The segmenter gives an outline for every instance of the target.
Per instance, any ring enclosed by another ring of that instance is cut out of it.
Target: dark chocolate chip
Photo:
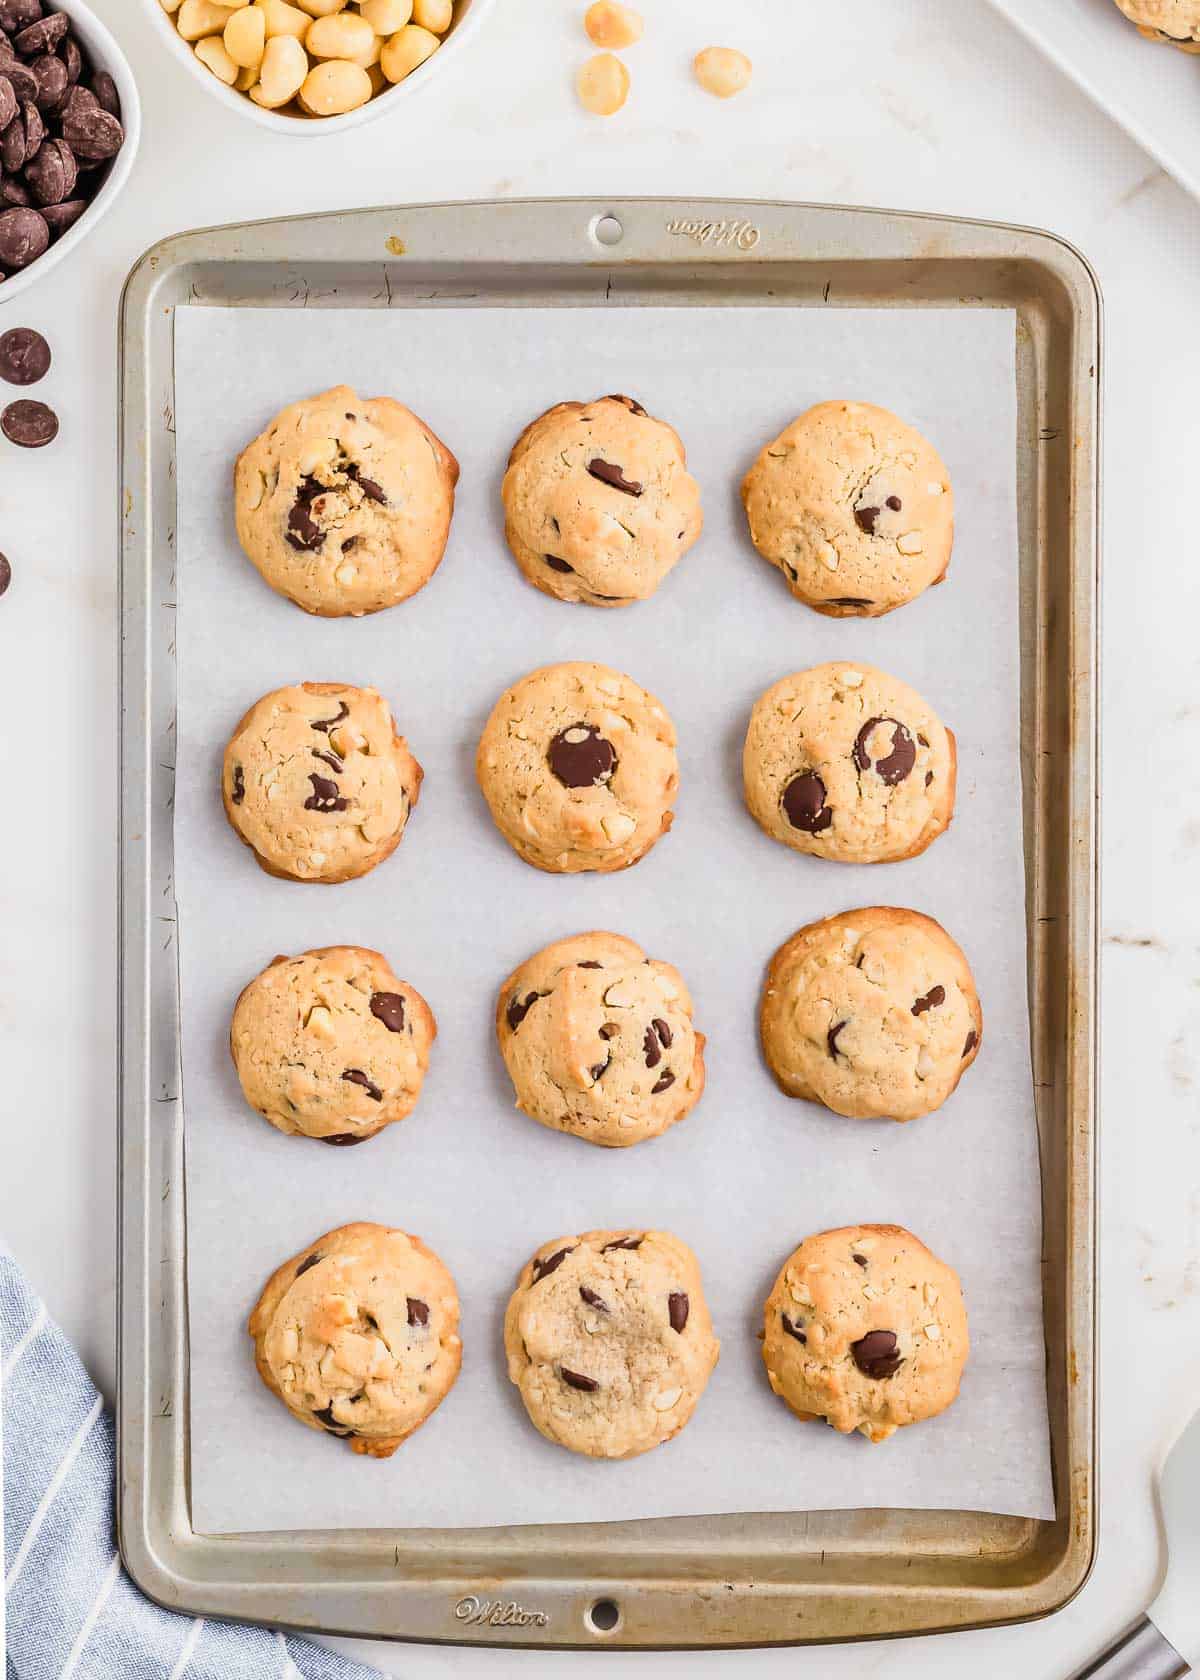
[[[20,399],[8,405],[0,415],[0,429],[12,443],[25,448],[39,448],[51,443],[58,434],[59,424],[56,414],[45,404],[27,399]]]
[[[372,501],[387,506],[387,497],[382,487],[374,480],[364,475],[355,463],[349,463],[345,469],[346,473],[359,487],[367,498]]]
[[[37,382],[46,374],[51,362],[51,351],[45,338],[33,329],[20,327],[11,329],[0,336],[0,378],[18,386],[27,386]]]
[[[587,463],[587,471],[592,477],[621,492],[633,497],[640,497],[643,492],[642,483],[625,479],[622,469],[618,466],[595,457]]]
[[[599,1311],[608,1314],[610,1310],[603,1298],[594,1291],[585,1286],[581,1286],[579,1292],[581,1297],[584,1302]]]
[[[0,266],[7,272],[22,269],[44,253],[49,244],[49,228],[46,221],[39,212],[23,205],[0,212]],[[5,189],[20,185],[7,179],[3,183]]]
[[[830,827],[833,819],[833,809],[825,805],[826,789],[823,781],[814,771],[806,771],[792,778],[783,791],[781,803],[785,815],[793,828],[812,834],[822,833]]]
[[[46,136],[46,125],[42,114],[31,99],[22,99],[20,112],[25,132],[26,159],[32,158]]]
[[[304,801],[304,809],[328,813],[348,810],[349,802],[347,798],[340,796],[337,784],[332,779],[311,772],[308,777],[314,792]]]
[[[536,1284],[556,1270],[570,1253],[574,1251],[572,1247],[565,1247],[544,1258],[535,1258],[532,1264],[532,1272],[531,1285]]]
[[[52,238],[57,238],[77,221],[88,207],[88,201],[84,199],[75,199],[68,202],[42,207],[41,213],[49,228]]]
[[[62,116],[62,136],[80,159],[104,160],[114,156],[124,141],[124,132],[120,120],[103,109],[98,102],[92,107],[79,108],[74,106]],[[66,86],[66,71],[60,60],[36,60],[34,69],[37,75],[36,64],[57,64],[62,77],[62,85]]]
[[[4,66],[3,74],[11,82],[13,89],[19,100],[36,100],[39,90],[38,79],[27,65],[14,59]]]
[[[960,1060],[963,1059],[974,1049],[978,1042],[978,1033],[973,1029],[968,1032]]]
[[[72,84],[78,82],[83,66],[82,53],[74,37],[68,34],[62,41],[58,49],[68,73],[68,81]]]
[[[852,1256],[854,1263],[865,1269],[868,1265],[868,1260],[866,1256],[855,1252]]]
[[[896,719],[885,717],[875,717],[867,720],[858,733],[852,753],[854,765],[861,772],[873,768],[885,785],[892,787],[908,777],[914,766],[916,758],[916,747],[907,727]],[[870,739],[874,730],[890,728],[892,732],[890,751],[872,764],[870,753]]]
[[[41,0],[0,0],[0,26],[8,35],[13,35],[42,16]]]
[[[523,1000],[516,996],[511,999],[506,1009],[506,1018],[510,1031],[515,1032],[519,1027],[532,1006],[542,994],[535,992],[530,992]]]
[[[391,992],[374,992],[370,1000],[370,1011],[373,1016],[382,1022],[390,1032],[397,1033],[404,1031],[405,1021],[405,1000],[402,994]]]
[[[582,1392],[593,1392],[599,1389],[599,1382],[590,1377],[575,1372],[564,1366],[560,1366],[560,1375],[563,1381],[569,1386]]]
[[[876,523],[881,510],[879,506],[862,506],[854,508],[854,518],[857,525],[865,534],[874,535]]]
[[[326,532],[313,520],[312,505],[316,498],[325,493],[325,487],[310,476],[303,478],[297,488],[296,498],[290,511],[285,536],[291,547],[303,552],[311,551],[322,546]]]
[[[244,771],[242,766],[238,765],[234,768],[232,780],[232,792],[231,796],[233,804],[238,805],[243,803],[245,792]]]
[[[601,735],[597,726],[581,723],[571,726],[554,737],[549,746],[547,757],[551,771],[564,786],[575,788],[607,785],[617,766],[617,757],[612,743]]]
[[[18,104],[17,95],[10,78],[6,74],[0,73],[0,126],[7,127],[16,117],[18,113]]]
[[[92,89],[99,104],[104,111],[119,119],[120,115],[120,104],[115,82],[108,72],[98,71],[92,76]]]
[[[357,1133],[343,1133],[323,1136],[319,1139],[322,1143],[333,1146],[344,1147],[356,1145],[367,1140],[367,1134]]]
[[[328,1406],[319,1410],[314,1410],[313,1415],[327,1431],[343,1438],[351,1436],[355,1433],[349,1426],[339,1424],[334,1415],[332,1403]]]
[[[852,608],[864,608],[873,605],[873,601],[867,598],[841,597],[839,598],[832,598],[828,601],[828,605]]]
[[[928,788],[932,783],[934,779],[934,774],[932,770],[926,772],[925,779],[925,786]]]
[[[603,1245],[601,1252],[608,1252],[612,1250],[637,1250],[644,1239],[641,1235],[618,1239]]]
[[[313,756],[325,763],[338,775],[344,772],[344,761],[339,757],[331,752],[313,749]]]
[[[66,67],[60,58],[48,52],[30,61],[29,68],[36,82],[37,90],[34,99],[39,109],[46,111],[56,106],[68,89],[69,83]],[[95,121],[112,124],[116,131],[116,141],[108,150],[96,151],[89,149],[92,143],[88,137],[92,131],[88,122],[63,122],[63,137],[74,152],[83,157],[111,157],[119,147],[123,136],[121,125],[98,109],[91,114]]]
[[[29,151],[25,123],[22,116],[19,112],[8,123],[0,134],[0,168],[13,174],[22,168]]]
[[[681,1334],[687,1324],[690,1307],[689,1298],[687,1292],[670,1292],[668,1299],[668,1310],[670,1326],[677,1333]]]
[[[827,1044],[829,1056],[836,1060],[839,1053],[837,1046],[837,1039],[844,1028],[848,1023],[844,1018],[830,1027],[827,1032]]]
[[[308,1256],[298,1267],[293,1282],[307,1271],[319,1263],[322,1258],[322,1254],[318,1251]]]
[[[861,1372],[868,1377],[878,1380],[889,1378],[897,1372],[904,1360],[898,1350],[897,1336],[890,1330],[872,1330],[851,1344],[850,1350],[855,1363]]]
[[[377,1102],[381,1102],[383,1097],[383,1091],[360,1069],[351,1068],[344,1071],[341,1077],[342,1081],[361,1087],[369,1098]]]
[[[912,1006],[911,1010],[912,1016],[919,1016],[933,1008],[938,1007],[944,1003],[946,994],[944,987],[939,984],[935,986],[926,994],[917,998]]]
[[[644,1055],[647,1068],[654,1068],[662,1060],[662,1050],[657,1036],[652,1026],[645,1030],[643,1045]]]
[[[578,963],[576,967],[596,970],[602,968],[602,964],[594,960],[585,960]]]
[[[12,43],[17,52],[26,57],[55,50],[69,30],[69,20],[64,12],[51,12],[24,28],[13,37]]]
[[[660,1018],[655,1018],[652,1022],[653,1028],[663,1048],[669,1048],[673,1041],[672,1031],[668,1023]]]
[[[573,573],[574,569],[567,561],[555,556],[548,554],[543,556],[546,564],[553,570],[562,573]]]
[[[11,565],[6,556],[0,553],[0,597],[5,594],[11,583],[12,573]]]
[[[32,200],[32,195],[22,180],[9,176],[0,181],[0,200],[6,205],[16,208],[30,207]]]
[[[310,723],[310,728],[316,731],[328,734],[332,728],[349,716],[349,708],[346,702],[342,701],[339,705],[339,713],[332,718],[315,720]]]
[[[807,1344],[807,1335],[802,1327],[804,1320],[794,1320],[785,1312],[781,1312],[781,1324],[785,1333],[802,1344]]]
[[[651,1095],[660,1094],[672,1086],[675,1081],[675,1074],[669,1069],[665,1069],[651,1089]]]
[[[589,1073],[591,1078],[594,1082],[598,1081],[606,1071],[611,1061],[611,1055],[604,1062],[596,1064],[589,1069]]]
[[[608,1040],[616,1036],[619,1031],[619,1027],[614,1023],[606,1023],[599,1028],[599,1035],[603,1040]]]
[[[902,506],[901,499],[895,495],[891,495],[886,498],[885,505],[891,510],[897,512],[901,510]]]
[[[77,166],[70,148],[62,140],[46,139],[32,158],[25,165],[24,178],[39,206],[62,202],[68,199],[76,184]]]
[[[407,1321],[410,1326],[427,1326],[429,1319],[429,1307],[425,1301],[410,1297],[406,1297],[407,1313]]]
[[[615,401],[623,405],[633,414],[640,417],[645,417],[647,412],[643,406],[636,400],[626,395],[613,393],[608,396],[605,400]]]

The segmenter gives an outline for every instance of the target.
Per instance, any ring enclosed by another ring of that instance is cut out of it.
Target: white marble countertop
[[[515,195],[648,193],[778,197],[941,211],[1042,225],[1072,239],[1098,268],[1106,297],[1105,857],[1102,1208],[1101,1546],[1093,1579],[1067,1611],[1029,1628],[845,1648],[696,1656],[547,1655],[355,1646],[396,1676],[656,1676],[937,1677],[973,1673],[1059,1680],[1148,1602],[1164,1564],[1150,1497],[1151,1472],[1178,1423],[1200,1397],[1200,705],[1196,301],[1200,284],[1200,208],[980,0],[859,0],[852,6],[646,2],[647,40],[630,55],[634,95],[622,116],[605,125],[576,110],[568,72],[588,50],[576,23],[579,1],[501,0],[475,48],[396,115],[346,136],[304,141],[264,134],[208,98],[154,40],[140,0],[101,0],[100,8],[132,56],[147,110],[141,155],[123,200],[72,261],[0,314],[0,325],[33,324],[52,340],[55,367],[40,390],[62,416],[58,443],[38,454],[0,453],[0,541],[15,578],[0,607],[0,785],[4,820],[0,1000],[0,1057],[8,1073],[1,1111],[0,1228],[110,1396],[114,1376],[115,1246],[116,685],[115,320],[120,282],[137,255],[159,236],[188,226],[373,203]],[[690,54],[712,40],[744,46],[756,62],[753,92],[727,105],[708,100],[688,80]]]

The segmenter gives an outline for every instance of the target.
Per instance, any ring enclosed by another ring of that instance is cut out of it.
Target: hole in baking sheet
[[[611,214],[607,214],[597,218],[592,229],[595,239],[604,246],[613,246],[620,242],[623,235],[623,226],[617,217]]]
[[[614,1631],[620,1622],[620,1612],[618,1604],[610,1598],[602,1598],[595,1601],[590,1607],[586,1616],[587,1625],[593,1632],[606,1633]]]

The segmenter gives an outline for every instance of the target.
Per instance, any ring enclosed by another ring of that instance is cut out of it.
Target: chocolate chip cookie
[[[982,1012],[967,959],[952,938],[931,918],[911,909],[872,907],[841,913],[803,927],[775,953],[768,971],[760,1008],[761,1042],[771,1071],[786,1095],[813,1100],[846,1117],[913,1120],[942,1106],[978,1053],[982,1034]]]
[[[406,407],[388,397],[360,398],[351,387],[341,386],[287,406],[240,455],[235,466],[235,513],[238,538],[248,557],[273,589],[315,615],[334,617],[372,613],[406,600],[427,583],[443,557],[453,509],[459,463],[431,429]]]
[[[674,725],[660,702],[626,675],[599,664],[576,662],[539,668],[520,680],[500,698],[488,719],[477,750],[476,773],[496,825],[522,859],[548,872],[613,871],[636,863],[671,826],[678,776]]]
[[[326,1233],[285,1263],[270,1277],[249,1319],[248,1330],[255,1343],[256,1366],[265,1384],[300,1422],[346,1440],[354,1452],[377,1458],[388,1458],[436,1409],[456,1381],[460,1365],[459,1302],[453,1279],[440,1260],[418,1237],[374,1223],[356,1222]]]
[[[560,402],[531,423],[513,446],[502,487],[507,542],[524,575],[541,591],[567,601],[612,608],[649,597],[701,532],[702,522],[699,486],[687,471],[684,445],[670,425],[653,417],[631,397],[615,395],[584,402]]]
[[[862,663],[834,662],[795,673],[774,684],[755,702],[742,754],[747,809],[767,834],[796,850],[842,862],[875,863],[910,858],[925,850],[951,821],[955,797],[956,755],[954,738],[922,696],[897,679]]]
[[[541,1124],[607,1147],[624,1147],[658,1135],[694,1108],[704,1086],[703,1035],[693,1029],[691,998],[680,973],[669,964],[649,959],[639,945],[615,933],[590,932],[555,942],[525,961],[502,983],[496,1015],[498,1041],[521,1109]]]
[[[243,989],[233,1012],[230,1036],[231,1053],[248,1104],[282,1132],[342,1146],[360,1143],[410,1113],[418,1100],[436,1030],[433,1014],[421,994],[397,977],[380,953],[350,945],[314,949],[294,958],[279,956]]]
[[[375,689],[328,683],[304,683],[270,692],[241,718],[225,751],[222,780],[223,805],[231,825],[267,873],[292,880],[335,883],[366,874],[396,849],[418,795],[423,772],[395,728],[388,704]]]
[[[1200,0],[1116,0],[1119,10],[1149,39],[1174,46],[1190,53],[1200,53]]]
[[[906,1426],[937,1415],[955,1400],[969,1349],[966,1313],[957,1274],[900,1226],[867,1224],[826,1231],[806,1238],[786,1261],[767,1300],[762,1351],[771,1387],[802,1421],[823,1419],[841,1434],[857,1430],[876,1444]]]
[[[546,1242],[523,1268],[506,1312],[504,1337],[510,1380],[517,1386],[533,1424],[551,1441],[589,1457],[619,1459],[636,1456],[670,1439],[688,1423],[720,1354],[704,1297],[697,1258],[680,1239],[662,1231],[603,1230]]]
[[[934,447],[917,431],[886,410],[864,403],[833,401],[811,407],[764,448],[742,482],[742,497],[753,541],[760,554],[783,573],[794,596],[828,616],[880,616],[908,602],[945,576],[949,563],[953,537],[953,497],[948,471]]]

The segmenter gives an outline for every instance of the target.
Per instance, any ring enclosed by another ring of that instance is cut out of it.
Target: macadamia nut
[[[266,20],[262,9],[252,5],[240,9],[233,14],[226,24],[224,34],[224,46],[230,58],[238,68],[257,71],[265,48],[266,32]]]
[[[452,0],[413,0],[413,23],[438,35],[448,30],[452,17]]]
[[[193,49],[197,58],[203,63],[227,86],[231,86],[236,82],[239,68],[227,51],[220,36],[213,35],[204,38],[196,43]]]
[[[589,112],[602,116],[612,115],[624,105],[629,91],[629,74],[623,63],[610,52],[596,54],[583,65],[577,75],[577,90],[580,101]]]
[[[361,15],[377,35],[387,37],[397,32],[411,21],[412,15],[412,0],[362,0],[359,10]]]
[[[235,8],[214,3],[214,0],[182,0],[176,19],[177,29],[185,41],[195,42],[209,35],[221,33]]]
[[[331,15],[316,18],[308,29],[304,43],[310,55],[318,59],[338,59],[353,60],[356,55],[369,49],[374,39],[374,32],[368,23],[355,12],[343,11]]]
[[[290,36],[302,40],[312,21],[308,14],[282,0],[254,0],[254,4],[263,11],[267,37]]]
[[[268,39],[260,67],[258,83],[250,89],[249,96],[256,103],[268,109],[275,109],[291,100],[303,84],[309,68],[307,55],[300,41],[289,35],[279,35]]]
[[[696,55],[693,66],[697,81],[709,93],[720,98],[729,98],[744,90],[750,83],[752,72],[752,61],[738,50],[724,47],[707,47]]]
[[[404,79],[414,69],[430,57],[440,44],[437,36],[426,29],[416,25],[407,25],[387,41],[382,50],[380,63],[384,73],[390,82],[396,83]]]
[[[615,0],[595,0],[584,16],[584,28],[589,38],[595,46],[610,49],[623,49],[637,42],[642,37],[644,26],[641,14]]]
[[[371,82],[366,70],[345,60],[330,59],[312,68],[305,78],[299,93],[300,104],[314,116],[327,116],[343,114],[365,103],[371,96]]]

